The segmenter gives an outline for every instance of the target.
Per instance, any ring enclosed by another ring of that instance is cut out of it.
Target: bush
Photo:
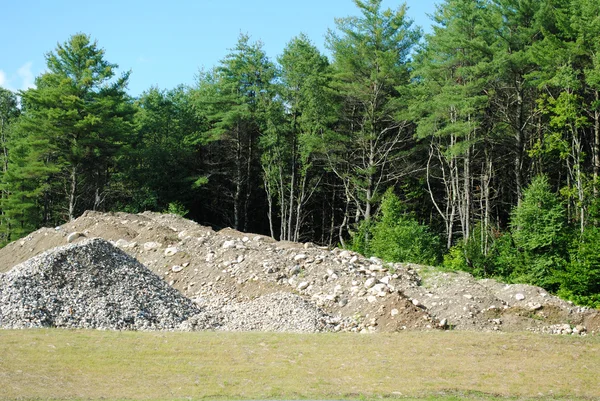
[[[169,203],[167,210],[165,212],[169,214],[173,214],[178,215],[182,217],[186,216],[189,212],[181,202],[177,201]]]
[[[440,246],[438,237],[430,233],[428,228],[406,213],[399,199],[390,189],[383,197],[380,213],[374,222],[363,222],[352,238],[352,249],[368,256],[373,255],[385,260],[395,262],[405,262],[434,265],[438,263],[440,258]]]
[[[512,267],[511,278],[515,281],[541,286],[549,290],[557,290],[559,281],[557,275],[564,269],[568,231],[564,209],[557,196],[553,193],[545,176],[537,176],[525,190],[521,204],[516,207],[511,214],[511,222],[512,238],[516,247],[515,251],[521,254],[522,263]]]
[[[600,249],[598,245],[600,244],[600,229],[592,226],[586,228],[583,234],[577,237],[571,246],[569,263],[563,273],[559,274],[560,282],[560,286],[559,295],[573,301],[577,304],[600,308]]]
[[[494,260],[492,256],[495,238],[491,231],[486,236],[489,242],[486,244],[483,243],[483,229],[480,223],[473,228],[470,236],[466,242],[462,241],[451,248],[444,256],[443,267],[449,270],[461,270],[472,274],[477,277],[489,277],[495,275],[495,271]],[[488,250],[487,254],[485,251],[486,247]]]

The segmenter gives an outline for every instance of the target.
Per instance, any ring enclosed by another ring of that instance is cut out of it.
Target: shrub
[[[189,212],[181,202],[177,201],[168,204],[168,208],[165,212],[170,214],[174,214],[178,215],[182,217],[186,216]]]
[[[564,269],[568,228],[566,222],[564,209],[557,196],[553,193],[545,176],[537,176],[524,191],[522,202],[511,212],[511,222],[512,238],[516,247],[514,251],[522,255],[514,255],[517,259],[521,258],[521,263],[512,266],[511,276],[512,280],[541,286],[549,290],[558,290],[558,273]]]
[[[395,262],[407,262],[433,265],[439,263],[440,253],[440,246],[438,237],[430,233],[428,227],[419,223],[416,219],[405,212],[399,198],[389,189],[383,197],[380,213],[374,222],[363,222],[353,236],[351,248],[368,256],[373,255],[385,260]]]
[[[586,228],[582,235],[577,237],[571,246],[569,263],[563,273],[559,274],[560,281],[560,286],[559,295],[580,304],[598,308],[600,307],[600,249],[598,245],[600,244],[600,228],[591,226]]]

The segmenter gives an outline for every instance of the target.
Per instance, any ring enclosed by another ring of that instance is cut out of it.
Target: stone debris
[[[165,249],[164,254],[166,256],[171,256],[175,255],[178,251],[179,250],[175,247],[169,247]]]
[[[77,239],[83,236],[83,234],[79,232],[71,232],[67,237],[67,243],[71,243],[75,241]]]
[[[300,296],[284,292],[268,294],[248,302],[206,305],[203,311],[186,322],[183,328],[191,330],[202,330],[209,329],[221,331],[246,331],[310,333],[328,331],[335,331],[335,327],[340,324],[341,320],[333,318]],[[202,299],[197,300],[202,306]]]

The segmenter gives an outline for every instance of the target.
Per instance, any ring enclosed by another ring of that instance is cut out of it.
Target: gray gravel
[[[341,319],[333,317],[300,296],[284,292],[279,292],[262,296],[250,301],[241,302],[232,300],[226,301],[215,298],[208,299],[198,298],[193,299],[201,308],[202,312],[191,318],[181,326],[182,330],[249,331],[272,332],[285,332],[310,333],[328,331],[335,331],[335,327],[340,323]]]
[[[9,328],[49,327],[142,330],[164,330],[175,329],[183,322],[200,311],[194,303],[171,287],[134,258],[102,239],[96,238],[50,250],[16,266],[7,273],[0,275],[0,327]]]

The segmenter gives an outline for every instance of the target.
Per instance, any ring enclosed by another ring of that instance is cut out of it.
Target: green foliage
[[[548,180],[544,175],[534,178],[530,185],[525,189],[522,202],[511,212],[511,238],[514,244],[513,249],[506,243],[502,243],[498,262],[499,270],[506,274],[510,271],[510,279],[516,282],[523,282],[541,286],[549,290],[557,290],[558,276],[564,267],[567,253],[566,247],[568,238],[564,209],[558,198],[551,190]]]
[[[117,157],[133,128],[132,124],[133,108],[125,92],[129,74],[116,78],[114,70],[117,66],[104,60],[104,52],[88,35],[76,34],[63,44],[59,44],[54,52],[50,52],[46,56],[48,70],[35,80],[37,87],[21,92],[23,111],[11,147],[10,162],[3,185],[9,196],[5,204],[7,216],[24,231],[34,228],[40,224],[56,224],[67,219],[71,219],[86,209],[102,209],[111,191],[111,176],[115,169]]]
[[[448,270],[459,270],[468,272],[477,277],[489,277],[497,275],[496,267],[494,261],[493,255],[497,250],[497,241],[492,232],[484,232],[481,224],[478,224],[472,231],[467,241],[462,240],[456,245],[450,248],[443,258],[443,267]]]
[[[189,212],[189,211],[181,202],[177,201],[169,203],[168,207],[165,213],[178,215],[182,217],[185,217]]]
[[[436,265],[440,258],[440,245],[438,237],[430,233],[428,228],[417,221],[405,212],[403,205],[390,188],[385,194],[382,201],[380,213],[374,223],[364,222],[359,228],[358,232],[353,236],[352,248],[359,252],[363,252],[367,255],[373,255],[388,261],[397,262],[406,262],[430,265]]]
[[[524,251],[539,254],[549,251],[557,252],[564,249],[565,231],[566,225],[564,209],[558,198],[551,190],[547,177],[539,176],[534,178],[530,185],[524,192],[522,202],[513,211],[511,215],[511,226],[515,245]]]
[[[577,236],[571,245],[570,254],[570,261],[567,265],[565,271],[559,275],[561,283],[560,284],[559,295],[582,305],[600,308],[600,228],[592,226],[586,228],[583,234]]]
[[[123,178],[124,184],[143,193],[146,200],[135,193],[130,195],[130,203],[135,209],[161,211],[165,209],[169,203],[177,201],[187,203],[197,194],[196,190],[205,179],[204,175],[198,178],[200,168],[197,159],[196,146],[188,140],[203,128],[203,118],[194,108],[191,91],[182,85],[174,89],[167,91],[152,88],[142,94],[136,102],[136,143],[127,150],[128,157],[119,159],[119,166],[126,173]]]

